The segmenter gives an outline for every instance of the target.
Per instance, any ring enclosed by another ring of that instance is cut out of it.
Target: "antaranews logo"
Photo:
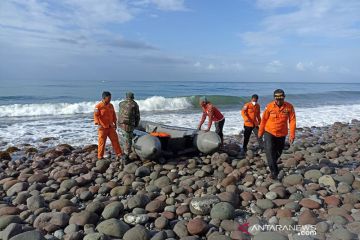
[[[296,232],[298,235],[303,236],[314,236],[317,234],[315,225],[271,225],[265,224],[263,225],[257,224],[252,225],[254,226],[250,226],[250,224],[246,222],[247,223],[240,224],[237,229],[247,235],[252,236],[251,232],[252,233],[259,232]]]

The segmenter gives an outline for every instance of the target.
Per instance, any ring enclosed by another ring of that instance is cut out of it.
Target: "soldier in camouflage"
[[[124,156],[122,160],[124,165],[128,162],[129,158],[129,154],[131,153],[133,134],[134,129],[138,126],[140,119],[140,113],[138,104],[134,100],[134,94],[131,92],[127,92],[125,100],[119,103],[118,125],[120,128],[120,134],[122,135],[121,140],[122,149],[124,149]]]

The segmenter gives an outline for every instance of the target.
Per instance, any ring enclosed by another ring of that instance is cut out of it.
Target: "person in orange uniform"
[[[225,121],[225,119],[223,115],[212,103],[208,101],[206,97],[201,97],[200,100],[200,106],[202,107],[203,113],[202,117],[198,126],[198,130],[201,130],[201,126],[202,126],[206,119],[207,116],[208,118],[208,126],[206,130],[204,131],[210,131],[213,122],[215,122],[215,126],[216,130],[215,131],[220,137],[223,144],[223,129]]]
[[[259,125],[261,121],[260,112],[260,106],[258,103],[258,95],[254,94],[251,98],[251,102],[246,103],[241,111],[241,114],[244,120],[244,135],[243,150],[246,154],[247,148],[247,146],[252,132],[254,132],[257,138],[259,143],[259,146],[262,150],[263,146],[263,143],[262,138],[258,138],[258,134]]]
[[[118,136],[116,131],[117,125],[116,126],[117,121],[116,114],[114,108],[114,106],[110,103],[111,99],[111,93],[106,91],[102,95],[103,100],[95,106],[94,115],[94,121],[98,128],[98,159],[103,159],[105,148],[106,141],[109,136],[112,146],[115,152],[118,160],[122,156],[122,151],[120,147]]]
[[[295,138],[296,120],[295,111],[293,105],[285,101],[285,94],[282,89],[278,89],[274,91],[274,101],[270,102],[266,107],[263,115],[259,130],[258,136],[260,139],[264,134],[266,156],[271,173],[269,177],[273,179],[278,178],[279,170],[277,164],[277,160],[281,155],[284,148],[285,139],[288,134],[288,127],[290,124],[290,129],[289,142],[292,144]]]

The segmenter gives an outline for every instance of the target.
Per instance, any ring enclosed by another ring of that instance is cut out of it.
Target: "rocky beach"
[[[89,240],[112,239],[137,240],[156,240],[173,239],[190,240],[203,239],[216,240],[239,239],[272,240],[299,239],[340,239],[345,240],[360,239],[360,121],[352,120],[350,124],[337,122],[330,126],[297,129],[297,141],[283,152],[279,165],[282,169],[279,180],[272,180],[267,177],[265,153],[259,153],[255,144],[256,140],[253,135],[246,155],[241,154],[241,136],[227,136],[224,149],[211,155],[201,155],[183,156],[168,160],[166,164],[150,161],[140,161],[135,154],[131,155],[131,162],[120,171],[120,163],[111,158],[97,162],[97,145],[75,147],[65,144],[48,147],[33,147],[31,143],[10,147],[0,151],[0,240],[39,240],[44,239]],[[297,229],[283,228],[279,231],[261,231],[251,226],[284,226],[312,226],[315,231],[310,235],[301,235]],[[43,140],[45,145],[51,138]]]

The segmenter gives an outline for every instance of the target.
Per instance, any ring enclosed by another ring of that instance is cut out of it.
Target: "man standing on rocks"
[[[202,117],[198,126],[198,130],[201,130],[201,126],[205,121],[207,116],[208,118],[208,126],[206,130],[204,131],[210,131],[213,122],[215,122],[216,131],[215,132],[220,136],[222,144],[223,144],[223,129],[225,121],[225,119],[223,115],[212,103],[208,101],[206,97],[201,97],[200,100],[200,106],[202,107],[203,113]]]
[[[115,111],[113,105],[110,103],[111,99],[111,93],[106,91],[102,95],[102,101],[98,103],[95,107],[94,114],[94,121],[98,128],[98,160],[103,159],[104,154],[105,150],[106,140],[109,136],[112,146],[116,154],[118,160],[122,154],[122,151],[120,147],[118,136],[116,132],[117,125],[116,124],[117,120]]]
[[[122,146],[124,149],[125,155],[123,159],[123,164],[127,164],[129,160],[129,154],[131,153],[133,134],[134,129],[138,126],[140,119],[140,113],[138,104],[134,100],[134,94],[131,92],[127,92],[125,100],[119,103],[119,110],[118,123],[120,127],[121,141]]]
[[[243,151],[245,154],[247,150],[247,146],[252,132],[254,132],[256,136],[258,139],[260,149],[264,148],[263,147],[263,143],[262,138],[258,138],[258,133],[259,125],[261,121],[260,112],[260,106],[258,103],[258,95],[254,94],[251,98],[251,102],[246,103],[241,111],[241,114],[244,120],[244,138],[243,147]]]
[[[282,89],[278,89],[274,91],[274,101],[270,102],[266,107],[263,115],[259,130],[258,137],[261,138],[264,134],[266,156],[271,173],[270,178],[274,179],[278,177],[279,172],[277,164],[277,160],[281,155],[284,148],[285,140],[288,133],[288,122],[290,126],[290,130],[289,141],[292,144],[295,138],[296,123],[296,119],[295,112],[293,105],[289,103],[284,101],[285,97],[285,93]]]

